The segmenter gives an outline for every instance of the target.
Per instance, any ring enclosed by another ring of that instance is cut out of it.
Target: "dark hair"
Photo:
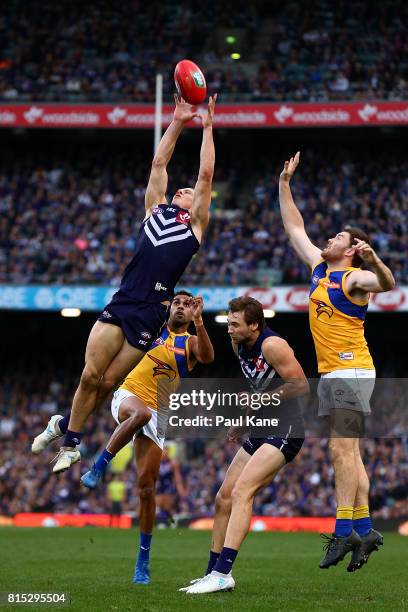
[[[229,303],[229,310],[232,312],[244,312],[244,319],[246,324],[249,325],[253,323],[258,323],[258,327],[259,331],[262,331],[266,325],[264,315],[262,304],[257,300],[248,296],[243,296],[232,299]]]
[[[364,241],[369,244],[369,237],[367,233],[359,228],[350,226],[346,226],[343,231],[350,234],[350,247],[354,245],[354,240],[356,239]],[[363,261],[361,257],[356,253],[355,253],[352,260],[352,266],[358,268],[363,265]]]
[[[174,293],[173,301],[176,297],[177,296],[182,295],[190,297],[194,297],[193,294],[185,290],[179,290]]]

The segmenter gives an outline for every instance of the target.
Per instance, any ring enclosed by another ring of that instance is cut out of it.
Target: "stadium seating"
[[[106,152],[99,155],[95,152],[77,160],[54,161],[50,159],[40,162],[19,156],[19,163],[0,169],[0,283],[95,283],[117,285],[124,267],[133,255],[135,236],[143,215],[145,182],[148,171],[147,160],[134,156],[131,162],[123,156],[115,155],[112,160]],[[408,283],[407,236],[408,187],[408,161],[390,147],[378,151],[374,162],[368,149],[363,155],[350,149],[333,152],[328,160],[314,151],[305,152],[293,186],[295,196],[312,239],[319,245],[351,221],[369,232],[378,253],[391,267],[398,284]],[[202,248],[187,269],[180,283],[219,285],[299,283],[308,281],[307,269],[298,261],[283,232],[277,200],[277,182],[282,160],[272,153],[268,163],[238,180],[234,168],[217,165],[215,179],[222,177],[224,196],[214,197],[212,219]],[[172,166],[170,190],[180,184],[194,184],[194,178],[183,168]]]
[[[38,0],[28,3],[11,0],[2,12],[0,27],[3,42],[0,63],[0,101],[103,101],[141,102],[154,100],[156,71],[163,72],[166,99],[173,93],[172,73],[174,66],[181,57],[188,55],[206,66],[210,91],[222,91],[224,101],[280,101],[284,100],[313,101],[362,99],[402,100],[407,98],[407,4],[402,0],[351,3],[346,0],[304,3],[269,1],[219,3],[214,0],[203,3],[196,1],[176,6],[170,1],[152,4],[134,0],[129,3],[62,1],[57,4]],[[240,61],[231,59],[231,53],[240,53]]]

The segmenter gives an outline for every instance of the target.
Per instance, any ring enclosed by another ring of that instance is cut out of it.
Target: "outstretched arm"
[[[215,160],[215,150],[213,136],[213,120],[217,93],[209,99],[207,115],[202,117],[203,125],[203,136],[200,154],[200,165],[198,179],[195,187],[192,207],[191,212],[191,225],[195,235],[200,243],[209,220],[209,210],[211,202],[211,191]]]
[[[163,136],[160,142],[154,157],[145,196],[145,203],[146,213],[149,214],[154,205],[165,202],[165,197],[168,181],[167,166],[173,154],[177,140],[185,124],[197,115],[194,111],[194,107],[175,96],[176,106],[173,119]]]
[[[359,293],[366,293],[371,292],[378,293],[392,290],[395,286],[395,280],[391,271],[376,254],[369,244],[361,240],[355,239],[355,243],[356,251],[367,265],[371,267],[372,271],[364,270],[360,270],[350,273],[346,280],[346,288],[349,293],[355,295]]]
[[[196,336],[191,336],[188,341],[191,354],[192,354],[193,359],[202,364],[208,364],[214,362],[214,349],[206,329],[202,318],[203,304],[203,300],[201,296],[192,299],[191,309],[193,314],[193,320],[196,330]]]
[[[279,200],[281,213],[285,231],[289,238],[291,243],[299,257],[310,267],[320,258],[321,250],[312,243],[306,233],[302,216],[295,204],[292,195],[290,187],[290,181],[294,173],[299,162],[300,152],[297,152],[295,156],[289,159],[291,161],[285,161],[284,168],[280,176],[279,183]]]

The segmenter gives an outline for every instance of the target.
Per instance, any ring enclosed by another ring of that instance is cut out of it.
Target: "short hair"
[[[249,296],[241,296],[231,300],[228,305],[231,312],[244,312],[244,320],[247,325],[257,323],[259,331],[262,331],[266,325],[264,315],[262,304],[254,298]]]
[[[350,234],[350,247],[353,246],[354,240],[356,239],[364,241],[370,244],[369,237],[367,233],[359,228],[351,226],[346,226],[343,231]],[[355,253],[352,260],[352,266],[358,268],[364,264],[363,260],[358,253]]]
[[[173,297],[173,301],[177,296],[182,295],[193,298],[194,297],[193,294],[185,290],[181,289],[181,290],[176,291]]]

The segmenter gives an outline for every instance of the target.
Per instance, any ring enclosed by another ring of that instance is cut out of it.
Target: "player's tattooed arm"
[[[286,341],[282,338],[273,336],[265,339],[262,345],[262,352],[268,364],[274,368],[284,382],[278,389],[274,389],[273,394],[279,393],[282,401],[307,394],[309,391],[309,385],[303,370],[300,364],[297,360],[292,349]]]
[[[213,135],[213,122],[217,93],[209,98],[207,113],[204,115],[200,115],[203,127],[203,131],[202,144],[200,154],[200,164],[198,178],[195,187],[192,207],[191,212],[191,224],[196,237],[200,242],[209,220],[209,210],[211,203],[211,192],[215,161],[215,151]]]
[[[376,254],[372,247],[364,241],[355,238],[354,244],[356,251],[366,265],[370,266],[373,271],[361,270],[350,273],[346,280],[346,288],[349,293],[366,292],[364,293],[372,292],[376,293],[385,292],[391,290],[395,287],[395,280],[391,271]]]
[[[280,175],[279,184],[279,197],[280,209],[285,231],[288,236],[293,247],[300,258],[311,268],[315,262],[319,260],[321,255],[320,249],[311,242],[305,230],[303,218],[294,201],[290,187],[290,181],[299,163],[300,155],[299,150],[294,157],[284,163],[284,167]]]
[[[173,154],[176,143],[181,132],[185,124],[189,121],[198,116],[194,107],[175,96],[176,107],[174,113],[173,119],[163,136],[156,151],[152,164],[150,176],[145,195],[145,204],[146,212],[149,213],[154,206],[161,203],[165,203],[165,197],[168,183],[167,166]]]
[[[191,308],[193,316],[193,320],[196,330],[196,336],[192,336],[188,339],[190,351],[195,360],[202,364],[208,364],[214,362],[214,351],[213,346],[206,329],[202,318],[203,306],[203,300],[201,296],[192,299]]]

